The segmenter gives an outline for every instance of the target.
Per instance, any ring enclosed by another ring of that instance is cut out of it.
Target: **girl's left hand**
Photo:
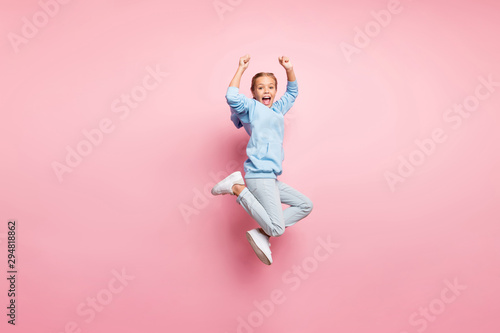
[[[278,58],[280,64],[287,70],[294,68],[291,62],[288,57],[284,56],[282,56]]]

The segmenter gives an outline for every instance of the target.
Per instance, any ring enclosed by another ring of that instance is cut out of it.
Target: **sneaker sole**
[[[257,256],[263,263],[267,265],[271,265],[271,263],[269,259],[266,255],[257,245],[248,231],[246,234],[246,236],[249,242]]]

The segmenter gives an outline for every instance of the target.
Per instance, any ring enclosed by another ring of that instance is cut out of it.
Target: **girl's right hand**
[[[249,66],[250,56],[251,55],[246,54],[246,55],[240,58],[239,61],[239,67],[243,69],[245,69]]]

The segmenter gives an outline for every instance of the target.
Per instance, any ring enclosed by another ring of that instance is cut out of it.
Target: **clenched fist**
[[[244,56],[240,57],[239,62],[239,67],[243,69],[246,69],[249,65],[250,57],[251,56],[247,54]]]
[[[279,62],[285,69],[286,70],[292,69],[293,67],[292,63],[291,62],[288,57],[284,56],[282,56],[278,58]]]

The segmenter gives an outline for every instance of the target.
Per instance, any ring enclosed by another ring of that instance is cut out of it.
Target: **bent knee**
[[[303,203],[300,206],[301,210],[307,215],[311,212],[313,208],[313,205],[312,201],[308,199]]]

